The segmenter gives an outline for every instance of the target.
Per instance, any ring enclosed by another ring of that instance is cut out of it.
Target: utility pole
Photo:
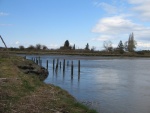
[[[1,38],[1,34],[0,37],[2,41],[5,46],[6,50],[7,48],[7,47],[2,37]]]
[[[0,37],[2,41],[5,46],[6,49],[8,53],[8,57],[9,56],[9,52],[7,47],[6,44],[0,34]]]

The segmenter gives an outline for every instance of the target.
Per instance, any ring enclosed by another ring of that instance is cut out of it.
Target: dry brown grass
[[[81,104],[80,104],[70,95],[65,91],[58,87],[56,87],[52,85],[47,85],[40,81],[38,77],[32,74],[28,75],[22,72],[17,66],[20,65],[26,65],[30,63],[34,65],[36,65],[31,61],[23,59],[25,58],[13,56],[9,58],[3,57],[0,56],[0,107],[0,113],[97,113],[93,110],[90,110],[86,107]]]

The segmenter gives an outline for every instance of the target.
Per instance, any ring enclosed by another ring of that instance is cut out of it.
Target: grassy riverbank
[[[25,74],[22,70],[17,67],[20,65],[26,65],[30,64],[35,65],[32,61],[26,60],[24,58],[15,56],[11,56],[9,57],[5,55],[0,55],[0,113],[96,113],[96,111],[88,109],[88,108],[83,105],[79,103],[70,95],[65,91],[58,87],[52,85],[48,85],[42,82],[36,75],[32,74]]]
[[[28,54],[45,55],[73,55],[88,56],[99,56],[114,57],[121,57],[119,56],[124,57],[150,57],[150,51],[141,51],[129,52],[125,52],[122,54],[121,54],[117,52],[113,52],[99,51],[86,51],[80,50],[82,51],[72,50],[30,50],[32,51],[22,50],[23,51],[19,50],[15,50],[13,51],[9,51],[10,54],[26,54],[30,55]],[[2,51],[1,52],[5,53],[8,51]]]

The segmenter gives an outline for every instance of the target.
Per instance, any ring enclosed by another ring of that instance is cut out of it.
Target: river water
[[[46,67],[46,60],[50,61],[49,62],[49,68],[48,66],[49,74],[47,78],[43,81],[48,84],[53,84],[62,88],[66,90],[78,100],[95,109],[99,112],[104,113],[150,113],[150,58],[128,58],[94,57],[72,56],[56,56],[45,55],[41,56],[42,61],[42,66]],[[65,73],[63,73],[63,68],[58,67],[58,71],[53,71],[53,67],[52,65],[53,59],[59,59],[59,62],[63,63],[63,59],[66,59],[66,66],[69,62],[69,64],[66,68]],[[71,76],[71,60],[74,64],[74,71],[73,76]],[[81,70],[80,74],[78,74],[78,59],[81,63]],[[30,55],[26,58],[30,59],[37,56]]]

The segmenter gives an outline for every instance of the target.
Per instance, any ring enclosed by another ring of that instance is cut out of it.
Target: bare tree
[[[103,46],[107,52],[108,52],[112,51],[113,47],[112,46],[112,42],[110,41],[104,41]]]
[[[36,49],[39,50],[43,47],[42,46],[41,44],[36,44]]]
[[[73,50],[75,50],[75,45],[74,43]]]
[[[127,40],[125,43],[125,49],[130,52],[134,52],[134,48],[135,49],[137,44],[135,40],[134,39],[134,34],[132,32],[129,36],[128,42]]]
[[[48,48],[46,45],[42,45],[42,49],[45,50],[49,49]]]
[[[36,48],[32,45],[31,44],[30,46],[26,48],[29,50],[34,50]]]
[[[23,45],[20,45],[19,48],[20,50],[24,50],[25,49]]]
[[[91,51],[95,51],[96,47],[94,46],[92,46]]]

